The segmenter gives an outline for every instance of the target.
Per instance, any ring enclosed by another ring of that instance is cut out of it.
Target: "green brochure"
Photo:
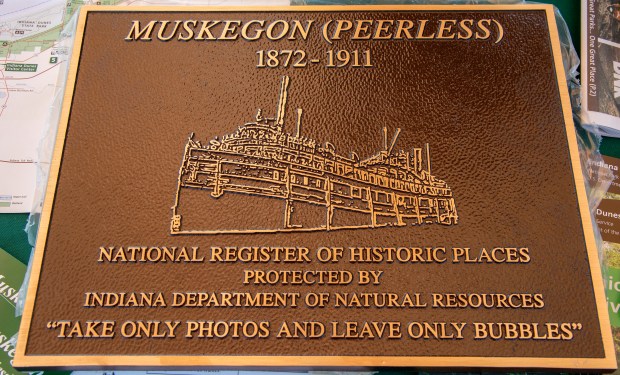
[[[22,284],[26,269],[25,265],[20,262],[0,248],[0,375],[5,375],[21,374],[10,365],[15,351],[16,338],[15,336],[19,328],[20,318],[15,317],[15,307],[19,294],[19,290]]]
[[[26,270],[26,266],[2,249],[0,249],[0,375],[34,374],[21,372],[14,369],[11,365],[15,352],[17,334],[21,318],[15,316],[15,306],[19,297],[19,291],[25,275]],[[43,375],[62,375],[69,374],[69,372],[46,372],[35,373]]]
[[[617,147],[605,147],[601,146],[602,160],[589,165],[590,178],[592,182],[607,180],[611,180],[610,186],[595,212],[595,218],[602,240],[602,250],[604,259],[603,272],[610,319],[617,353],[620,353],[620,158],[614,157],[619,155]],[[604,144],[610,144],[611,139],[605,139]]]

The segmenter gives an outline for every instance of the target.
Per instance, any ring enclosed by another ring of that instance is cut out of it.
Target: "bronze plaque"
[[[63,367],[68,368],[357,368],[378,367],[615,369],[615,359],[596,248],[588,209],[552,6],[430,6],[246,8],[83,8],[42,218],[15,365],[21,368]]]

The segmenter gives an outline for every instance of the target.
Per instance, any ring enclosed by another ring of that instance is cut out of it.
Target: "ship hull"
[[[325,171],[324,167],[314,168],[283,160],[278,160],[227,151],[218,151],[188,146],[180,172],[176,203],[173,209],[171,234],[193,234],[244,233],[310,231],[352,229],[431,224],[454,225],[458,219],[453,198],[449,189],[439,189],[422,186],[405,186],[411,190],[417,189],[421,192],[401,191],[391,188],[398,185],[386,178],[382,186],[357,179],[354,170],[347,171],[347,176]],[[234,223],[211,223],[208,228],[194,216],[207,215],[216,215],[218,211],[234,209],[243,211],[242,207],[257,208],[245,214],[240,211]]]

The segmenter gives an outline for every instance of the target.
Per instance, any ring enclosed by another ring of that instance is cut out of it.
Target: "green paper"
[[[25,275],[26,267],[20,262],[0,248],[0,371],[2,374],[13,375],[22,373],[14,369],[11,364],[15,353],[15,335],[19,329],[20,318],[15,317],[15,306],[17,302],[19,291]]]
[[[612,327],[620,327],[620,268],[607,267],[606,272],[605,286],[608,303],[608,308]]]
[[[15,316],[15,306],[19,297],[19,293],[26,271],[26,266],[16,259],[0,248],[0,375],[40,374],[43,375],[65,375],[69,372],[44,372],[26,373],[15,370],[12,366],[12,360],[15,354],[16,338],[21,318]]]

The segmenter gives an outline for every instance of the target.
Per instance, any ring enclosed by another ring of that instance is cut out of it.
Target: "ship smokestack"
[[[301,123],[303,110],[300,108],[298,108],[297,111],[297,120],[296,133],[296,137],[299,138],[301,134]]]
[[[289,81],[289,76],[283,76],[282,79],[277,112],[276,121],[277,125],[283,125],[286,106],[287,96],[287,92]]]
[[[415,171],[419,173],[422,171],[422,149],[420,148],[413,148],[412,151],[414,167]]]

